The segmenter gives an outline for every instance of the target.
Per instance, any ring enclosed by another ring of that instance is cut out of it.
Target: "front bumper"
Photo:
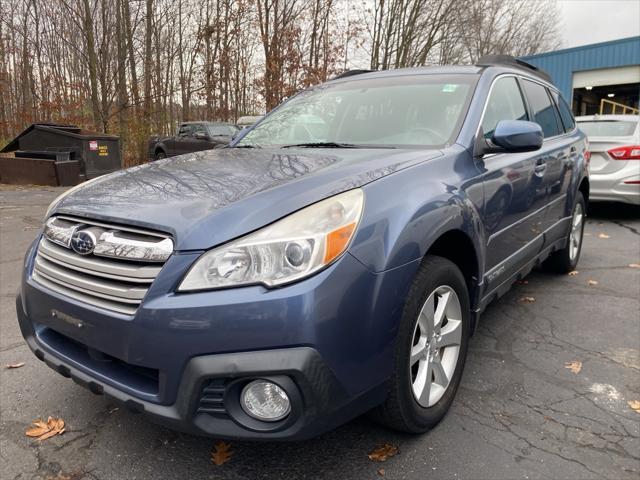
[[[27,256],[21,293],[16,304],[22,332],[32,350],[53,369],[98,393],[103,393],[173,429],[225,438],[270,439],[298,439],[312,437],[366,411],[384,400],[386,379],[391,375],[395,334],[408,287],[419,264],[415,262],[384,273],[373,274],[349,253],[319,275],[274,291],[257,286],[220,291],[183,294],[173,294],[174,285],[198,254],[176,254],[167,262],[135,315],[128,317],[92,307],[46,289],[32,280],[30,274],[35,253],[33,247]],[[292,399],[292,413],[286,420],[273,423],[249,421],[238,408],[238,382],[246,383],[256,378],[267,378],[287,387]],[[203,414],[200,404],[206,385],[220,392],[220,409]]]
[[[132,412],[143,413],[153,421],[173,429],[196,435],[205,435],[228,439],[280,439],[295,440],[309,438],[332,428],[360,413],[360,407],[354,408],[354,404],[315,349],[304,347],[256,352],[202,356],[191,359],[187,364],[180,385],[178,397],[172,405],[162,405],[142,400],[103,382],[55,355],[45,351],[35,337],[27,337],[27,343],[36,356],[54,370],[96,394],[105,395],[122,404]],[[203,390],[219,378],[221,386],[235,376],[244,383],[253,378],[263,378],[277,383],[286,387],[292,404],[291,413],[285,420],[273,423],[256,422],[239,409],[238,388],[226,388],[221,395],[220,408],[214,413],[200,411]],[[362,405],[372,408],[384,395],[384,389],[379,387],[377,393],[371,391],[363,400]]]

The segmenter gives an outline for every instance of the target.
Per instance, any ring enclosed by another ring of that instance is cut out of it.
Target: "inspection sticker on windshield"
[[[455,92],[458,86],[454,84],[447,84],[443,86],[442,91],[443,92]]]

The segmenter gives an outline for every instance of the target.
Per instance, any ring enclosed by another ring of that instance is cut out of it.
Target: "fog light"
[[[250,416],[259,420],[271,422],[277,421],[286,417],[290,412],[290,401],[288,396],[282,388],[275,384],[265,380],[254,380],[243,388],[241,395],[241,405],[244,411]]]

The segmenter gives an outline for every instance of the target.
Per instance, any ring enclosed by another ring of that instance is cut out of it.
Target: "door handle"
[[[542,177],[546,171],[547,165],[545,161],[540,161],[535,165],[534,170],[534,174],[539,177]]]

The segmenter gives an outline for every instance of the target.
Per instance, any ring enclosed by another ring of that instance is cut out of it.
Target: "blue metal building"
[[[637,111],[640,92],[640,36],[627,38],[522,57],[522,59],[548,72],[556,85],[562,92],[566,99],[571,101],[575,114],[612,113],[613,107],[617,108],[616,113],[622,113],[622,105]],[[639,113],[627,110],[623,113]]]

